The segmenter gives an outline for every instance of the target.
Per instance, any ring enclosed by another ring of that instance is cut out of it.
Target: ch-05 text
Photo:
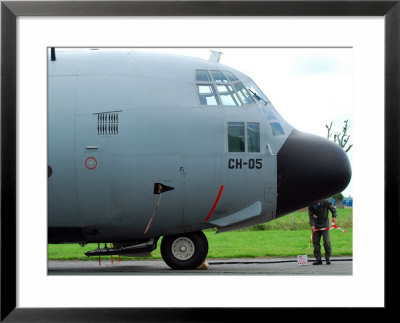
[[[238,158],[234,159],[232,158],[228,160],[228,168],[231,169],[241,169],[245,167],[247,167],[250,169],[255,169],[253,168],[260,169],[262,168],[262,158],[253,159],[251,158],[247,160],[249,161],[243,161],[243,159],[242,158]]]

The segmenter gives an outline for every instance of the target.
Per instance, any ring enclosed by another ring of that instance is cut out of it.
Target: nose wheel
[[[201,265],[208,253],[208,242],[203,232],[199,231],[199,232],[186,233],[168,236],[163,237],[161,244],[161,254],[167,265],[173,269],[181,270],[182,269],[194,269]]]

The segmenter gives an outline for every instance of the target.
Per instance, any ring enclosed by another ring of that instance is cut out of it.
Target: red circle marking
[[[97,166],[97,160],[93,157],[88,157],[85,161],[85,166],[89,169],[95,169]],[[88,161],[90,160],[94,160],[95,163],[94,166],[90,167],[88,165]]]

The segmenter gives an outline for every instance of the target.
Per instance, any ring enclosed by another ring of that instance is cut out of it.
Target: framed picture
[[[367,244],[368,238],[364,236],[355,244],[355,263],[353,276],[348,278],[327,277],[336,285],[342,283],[352,289],[335,307],[349,307],[346,299],[354,296],[367,278],[361,271],[374,275],[371,290],[377,296],[350,304],[351,307],[390,307],[388,277],[389,273],[387,263],[394,248],[390,241],[395,232],[391,223],[398,220],[397,210],[398,186],[398,155],[392,152],[398,151],[399,65],[399,1],[305,1],[279,2],[266,1],[123,1],[119,2],[3,1],[1,8],[1,56],[2,60],[1,105],[2,168],[1,233],[1,319],[12,322],[31,319],[59,321],[113,320],[167,321],[181,316],[183,321],[197,320],[203,315],[216,319],[224,316],[227,306],[232,308],[228,315],[234,319],[235,309],[261,310],[270,307],[315,307],[300,300],[309,283],[308,279],[278,278],[262,280],[258,278],[214,277],[204,280],[199,277],[173,277],[167,281],[162,277],[139,277],[143,284],[132,278],[116,277],[46,277],[45,247],[47,229],[46,214],[46,177],[34,176],[33,172],[39,174],[43,163],[47,174],[47,143],[24,142],[23,138],[31,137],[42,141],[43,137],[33,137],[39,133],[46,135],[46,70],[47,47],[136,47],[185,47],[189,48],[268,47],[339,47],[353,49],[356,77],[370,78],[371,85],[358,86],[359,79],[355,79],[356,107],[365,106],[365,113],[360,109],[355,115],[355,125],[359,117],[357,143],[361,151],[369,153],[359,155],[356,163],[354,195],[358,194],[359,201],[368,201],[366,183],[373,185],[377,200],[376,204],[359,203],[356,224],[355,237],[361,237],[364,230],[377,239]],[[373,50],[368,43],[375,44],[377,65],[368,71],[364,69],[369,63],[360,60],[363,54]],[[208,24],[211,31],[226,25],[229,31],[225,36],[216,33],[210,38],[195,29]],[[239,39],[233,36],[235,26],[248,31],[237,33],[248,37]],[[126,301],[135,285],[140,292],[132,294],[135,301]],[[30,105],[29,117],[19,115]],[[295,294],[280,303],[277,299],[284,298],[291,291]],[[263,295],[268,288],[277,294]],[[297,285],[295,290],[283,279]],[[96,289],[104,280],[104,287]],[[39,289],[42,294],[34,299]],[[371,124],[372,131],[364,125]],[[121,294],[115,297],[116,290]]]

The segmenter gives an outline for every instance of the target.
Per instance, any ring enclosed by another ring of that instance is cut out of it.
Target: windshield
[[[246,87],[252,94],[257,101],[260,101],[266,103],[267,105],[269,101],[265,95],[254,82],[246,82],[245,85]]]
[[[213,105],[236,106],[245,106],[253,104],[261,98],[256,94],[252,94],[244,84],[230,71],[210,70],[196,70],[196,82],[200,104],[203,105]],[[254,99],[256,96],[258,99]]]
[[[262,103],[261,108],[264,114],[269,121],[277,119],[272,104],[269,104],[270,102],[263,92],[260,89],[253,81],[249,81],[251,82],[245,82],[246,87],[255,99],[256,101]]]

